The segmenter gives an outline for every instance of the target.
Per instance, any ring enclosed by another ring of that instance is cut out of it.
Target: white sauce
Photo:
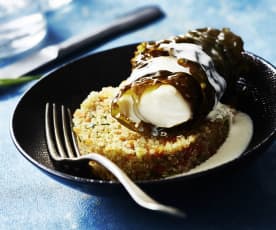
[[[224,164],[233,160],[237,158],[244,152],[251,140],[253,133],[253,123],[251,119],[246,113],[238,112],[233,118],[232,125],[231,123],[229,134],[226,140],[223,144],[214,155],[204,162],[196,167],[185,173],[175,175],[170,177],[170,178],[193,174],[200,172],[206,171],[208,170]]]

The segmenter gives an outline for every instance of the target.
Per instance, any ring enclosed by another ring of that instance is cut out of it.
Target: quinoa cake
[[[105,156],[115,163],[128,174],[128,176],[134,180],[141,180],[161,178],[188,171],[212,156],[226,139],[229,129],[234,110],[220,103],[216,107],[206,118],[191,130],[175,136],[166,136],[162,137],[146,136],[138,132],[132,131],[124,126],[111,116],[110,110],[112,100],[118,92],[118,87],[104,87],[100,92],[92,91],[88,96],[74,113],[73,118],[73,129],[76,135],[81,154],[87,154],[91,152],[96,152]],[[90,163],[93,174],[100,178],[109,180],[114,178],[108,171],[98,164],[91,161]]]

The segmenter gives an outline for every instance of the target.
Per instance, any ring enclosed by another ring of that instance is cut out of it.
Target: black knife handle
[[[105,27],[99,30],[77,36],[70,39],[64,42],[59,45],[59,58],[64,57],[78,53],[82,51],[88,51],[93,48],[111,39],[128,31],[136,29],[147,24],[163,17],[164,14],[159,7],[155,6],[145,6],[147,7],[142,7],[135,10],[119,18],[112,23]]]

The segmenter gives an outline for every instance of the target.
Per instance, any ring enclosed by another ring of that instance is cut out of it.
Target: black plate
[[[11,132],[13,140],[19,150],[29,161],[55,179],[61,182],[80,190],[91,193],[105,193],[107,190],[112,191],[111,187],[116,189],[120,187],[117,182],[105,181],[89,178],[83,173],[71,171],[72,172],[65,171],[54,164],[49,157],[44,134],[44,111],[46,102],[57,102],[75,110],[89,93],[91,90],[99,90],[104,86],[116,86],[130,74],[130,59],[133,55],[136,45],[130,45],[109,50],[89,56],[66,65],[47,75],[34,85],[21,99],[15,109],[11,124]],[[245,53],[245,57],[250,67],[250,73],[246,76],[242,76],[236,87],[236,95],[238,95],[238,108],[243,111],[248,113],[253,120],[254,126],[254,134],[251,143],[245,152],[237,159],[233,161],[206,172],[189,175],[171,179],[164,179],[140,182],[141,186],[154,188],[158,187],[159,193],[163,185],[170,183],[170,186],[177,186],[185,180],[189,179],[212,172],[216,172],[217,170],[240,162],[264,151],[272,141],[276,128],[276,70],[273,66],[261,58],[253,54]]]

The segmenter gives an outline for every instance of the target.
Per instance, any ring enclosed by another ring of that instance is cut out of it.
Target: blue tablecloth
[[[139,207],[126,195],[122,197],[103,197],[87,195],[58,183],[45,175],[26,160],[13,145],[9,132],[9,124],[14,109],[21,96],[34,82],[0,94],[0,229],[127,229],[276,229],[276,141],[272,146],[232,180],[227,177],[228,181],[224,181],[213,188],[208,188],[202,192],[200,197],[188,197],[174,201],[174,190],[167,194],[166,202],[170,204],[170,199],[176,203],[187,202],[188,219],[182,220],[152,213]],[[151,25],[113,40],[95,50],[86,50],[91,52],[145,40],[151,40],[162,39],[170,36],[184,33],[189,29],[208,26],[220,28],[229,27],[244,39],[246,49],[261,56],[276,65],[276,52],[274,46],[276,39],[276,5],[273,0],[215,1],[210,0],[194,1],[187,0],[179,1],[175,0],[165,1],[151,0],[146,3],[159,5],[166,14],[166,18]],[[123,0],[119,1],[105,0],[75,0],[72,4],[62,9],[47,14],[48,24],[48,36],[41,46],[61,41],[79,33],[96,28],[108,23],[113,19],[134,8],[145,4],[138,1]],[[12,60],[2,61],[1,65],[9,64]]]

